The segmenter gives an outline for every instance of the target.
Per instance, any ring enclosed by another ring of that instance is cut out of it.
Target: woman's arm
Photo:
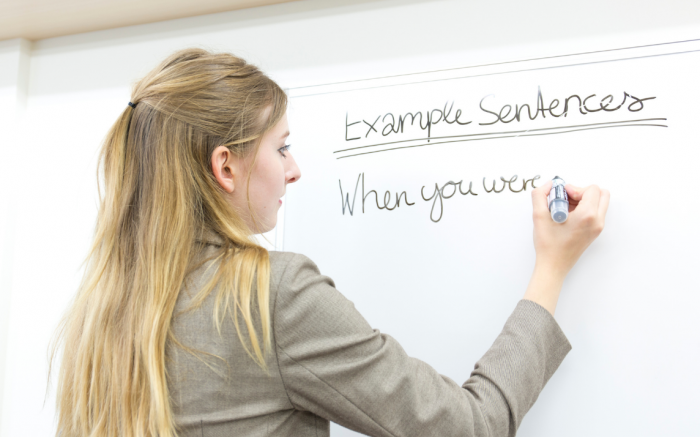
[[[523,298],[537,303],[554,315],[555,310],[564,279],[588,246],[596,239],[603,229],[610,197],[609,191],[594,185],[583,188],[565,185],[570,201],[568,220],[562,224],[553,221],[549,213],[547,197],[552,185],[550,180],[547,184],[534,190],[532,194],[533,208],[534,242],[537,257],[534,271],[527,289]]]
[[[555,310],[565,276],[557,272],[551,265],[546,265],[536,264],[528,286],[523,299],[529,300],[538,304],[547,310],[550,314],[554,315]]]
[[[370,436],[506,437],[514,435],[523,418],[571,347],[552,315],[540,305],[527,300],[520,301],[491,347],[476,364],[469,379],[461,385],[441,374],[422,360],[409,356],[394,338],[371,327],[351,302],[336,289],[332,280],[321,274],[315,264],[305,256],[291,253],[277,253],[273,278],[273,310],[275,350],[282,380],[290,401],[297,410],[307,411],[325,419]],[[455,338],[455,347],[470,347]]]
[[[290,401],[294,407],[371,436],[514,436],[523,418],[571,347],[552,315],[554,311],[564,278],[581,254],[601,231],[609,194],[593,186],[583,190],[567,186],[573,210],[565,224],[556,224],[550,217],[546,202],[549,183],[533,192],[535,249],[537,253],[536,266],[524,299],[519,302],[492,346],[476,364],[470,378],[460,386],[419,359],[408,356],[395,339],[372,328],[348,299],[335,289],[333,281],[320,273],[316,265],[305,256],[288,253],[278,254],[281,265],[272,279],[275,350],[283,383]]]

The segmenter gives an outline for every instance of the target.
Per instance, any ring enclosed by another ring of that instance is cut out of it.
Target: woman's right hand
[[[610,197],[609,191],[592,184],[584,188],[580,188],[569,184],[565,186],[569,199],[569,217],[565,223],[557,223],[551,218],[547,198],[552,186],[552,180],[532,192],[534,232],[534,244],[536,252],[536,264],[549,270],[552,274],[561,275],[562,281],[585,250],[598,236],[603,230]]]

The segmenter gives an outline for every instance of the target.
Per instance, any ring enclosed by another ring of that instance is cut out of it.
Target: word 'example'
[[[375,190],[365,190],[365,173],[359,173],[351,201],[349,192],[343,192],[342,182],[339,178],[339,184],[341,199],[341,208],[343,216],[348,212],[350,216],[354,215],[358,189],[361,190],[362,213],[365,213],[365,208],[374,205],[380,210],[392,211],[404,204],[407,207],[414,206],[416,202],[411,202],[406,191],[392,193],[386,190],[382,196]],[[466,183],[462,179],[458,182],[449,181],[441,185],[436,182],[432,188],[421,187],[420,196],[425,202],[432,202],[429,218],[432,222],[437,223],[442,219],[444,210],[444,201],[453,197],[458,193],[463,196],[478,196],[474,189],[472,182]],[[489,185],[485,177],[481,180],[485,193],[502,193],[506,188],[515,193],[526,191],[529,183],[534,190],[534,182],[541,177],[537,175],[530,179],[522,179],[520,185],[516,182],[519,176],[515,175],[508,179],[500,177],[501,186],[498,190],[499,183],[493,179]]]

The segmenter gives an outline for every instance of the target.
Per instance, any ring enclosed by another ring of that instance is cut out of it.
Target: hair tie
[[[133,102],[128,102],[128,105],[135,109],[136,105],[137,104],[131,103]]]

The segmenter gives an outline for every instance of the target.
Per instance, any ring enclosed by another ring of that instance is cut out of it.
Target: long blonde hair
[[[197,241],[205,232],[213,232],[225,242],[216,255],[219,267],[199,297],[205,297],[219,284],[214,318],[220,329],[224,315],[232,315],[240,339],[251,358],[267,373],[266,356],[271,347],[269,303],[269,253],[251,239],[253,232],[228,203],[210,168],[213,149],[223,144],[238,157],[257,152],[260,138],[285,114],[287,99],[283,90],[254,66],[230,54],[216,54],[196,48],[175,52],[134,86],[131,100],[136,107],[127,106],[107,135],[101,151],[98,178],[100,204],[93,244],[85,261],[85,272],[77,295],[57,331],[51,359],[60,350],[62,357],[57,387],[58,435],[62,437],[171,437],[177,434],[169,397],[165,368],[165,340],[177,342],[171,331],[171,320],[180,288],[204,246]],[[252,322],[251,301],[257,300],[261,323],[262,346]],[[250,336],[244,340],[239,327],[239,312]],[[104,194],[99,186],[100,169],[104,178]]]

